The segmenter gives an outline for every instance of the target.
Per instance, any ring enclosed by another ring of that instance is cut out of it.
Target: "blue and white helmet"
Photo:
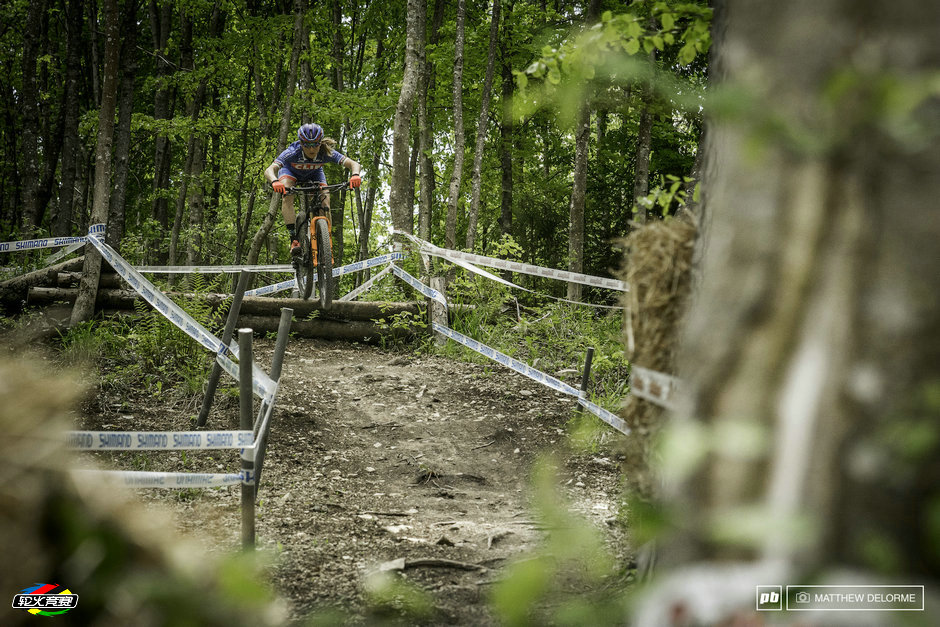
[[[307,124],[303,124],[298,130],[298,139],[303,143],[319,143],[324,136],[323,129],[317,124],[309,123]]]

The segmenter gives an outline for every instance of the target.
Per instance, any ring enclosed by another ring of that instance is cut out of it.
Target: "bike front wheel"
[[[308,236],[306,234],[306,228],[301,229],[298,224],[297,232],[301,250],[304,251],[301,257],[293,262],[295,271],[295,277],[298,291],[301,298],[305,300],[309,299],[313,291],[314,277],[313,278],[314,269],[311,254],[311,247]]]
[[[333,264],[330,233],[327,221],[319,218],[316,222],[317,254],[317,281],[319,293],[319,303],[324,310],[330,308],[332,300],[332,268]]]

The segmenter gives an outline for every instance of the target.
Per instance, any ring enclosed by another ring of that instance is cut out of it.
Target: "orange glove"
[[[349,183],[352,188],[359,188],[361,184],[361,178],[359,174],[354,174],[349,178]]]
[[[286,189],[284,183],[279,180],[275,180],[271,185],[274,191],[281,194],[286,194]]]

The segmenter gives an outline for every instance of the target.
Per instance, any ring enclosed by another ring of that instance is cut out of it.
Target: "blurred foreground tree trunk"
[[[678,525],[661,550],[662,562],[672,568],[731,560],[750,568],[754,577],[721,578],[721,594],[753,611],[755,584],[799,584],[807,576],[843,566],[879,579],[939,572],[935,517],[940,508],[940,399],[940,256],[937,252],[940,230],[936,200],[940,195],[940,101],[927,80],[940,61],[935,25],[940,23],[940,5],[904,0],[892,4],[827,0],[761,3],[733,0],[716,13],[716,56],[722,81],[748,94],[748,114],[709,127],[705,172],[706,212],[701,281],[685,334],[679,369],[689,391],[665,441],[685,442],[682,474],[676,457],[664,459],[664,486]],[[670,602],[648,603],[646,610],[703,617],[692,596],[674,588]],[[652,625],[658,618],[641,613],[638,622]]]

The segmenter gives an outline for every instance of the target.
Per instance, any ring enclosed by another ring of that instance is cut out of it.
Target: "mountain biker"
[[[340,164],[351,172],[349,183],[351,187],[358,188],[361,184],[361,168],[360,164],[334,149],[336,141],[324,136],[323,128],[316,124],[308,123],[300,126],[297,133],[298,140],[290,144],[272,163],[264,172],[265,177],[275,191],[283,195],[298,183],[316,182],[326,186],[326,179],[322,165],[329,163]],[[282,200],[281,212],[289,234],[292,257],[300,257],[302,253],[295,231],[294,195],[285,195]],[[329,195],[325,194],[322,207],[329,217]]]

